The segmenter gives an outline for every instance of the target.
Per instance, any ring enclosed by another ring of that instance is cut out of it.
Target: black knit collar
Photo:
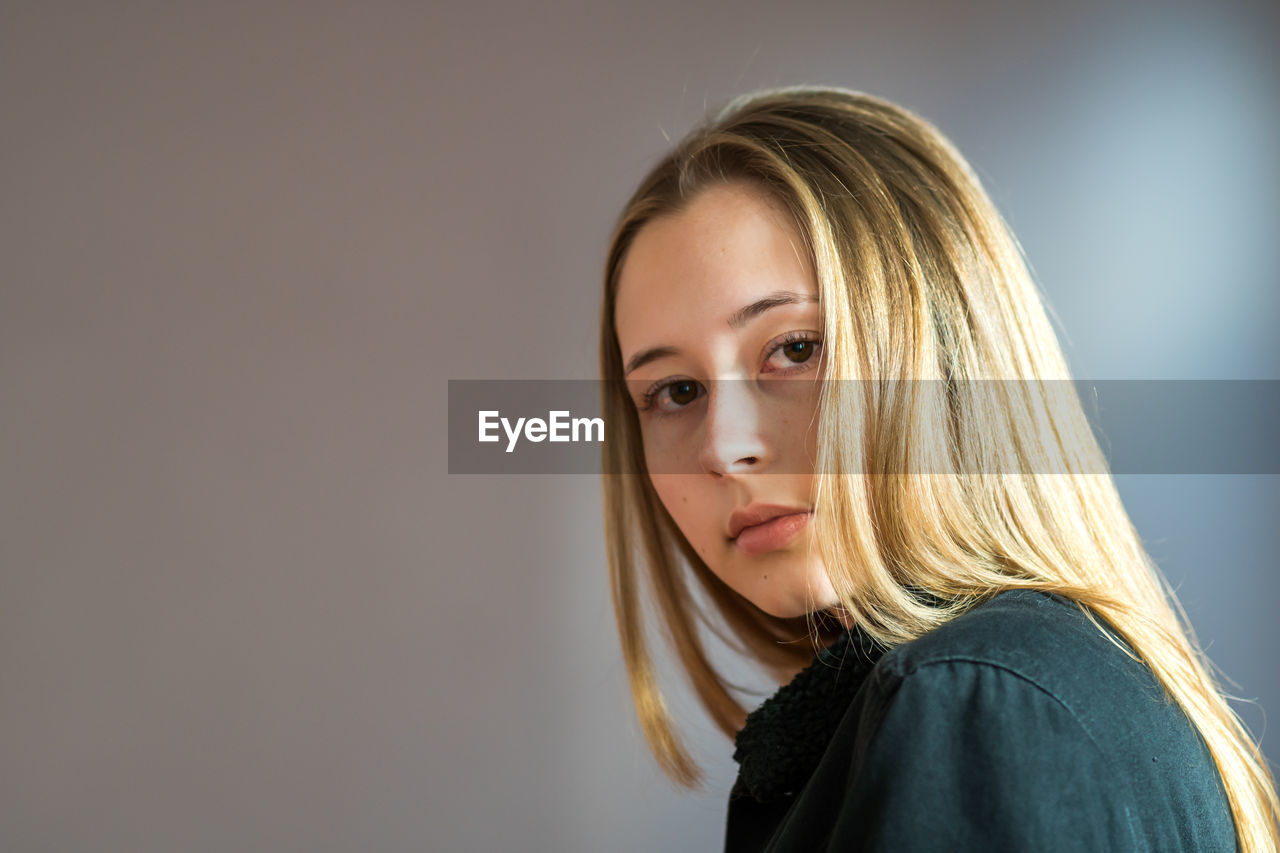
[[[758,801],[765,802],[796,793],[811,776],[857,691],[885,650],[859,629],[853,628],[842,633],[826,648],[817,653],[810,664],[748,716],[744,726],[736,735],[734,758],[740,766],[734,793],[747,793]]]

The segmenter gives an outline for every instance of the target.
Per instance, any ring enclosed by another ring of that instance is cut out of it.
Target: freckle
[[[686,503],[688,502],[687,497],[682,497],[682,503]]]
[[[768,580],[768,575],[764,573],[763,578],[764,580]]]

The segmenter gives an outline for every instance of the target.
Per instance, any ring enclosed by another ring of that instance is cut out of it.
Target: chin
[[[786,594],[784,590],[778,589],[763,590],[766,594],[746,597],[759,609],[774,618],[791,619],[826,610],[839,605],[839,599],[830,587],[826,589],[801,588],[792,594]]]
[[[752,602],[756,607],[772,617],[783,619],[790,619],[804,616],[809,613],[822,609],[818,604],[814,603],[806,605],[805,603],[786,600],[752,598]]]

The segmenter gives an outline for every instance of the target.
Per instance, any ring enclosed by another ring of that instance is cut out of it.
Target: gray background
[[[917,3],[544,4],[0,3],[0,847],[7,851],[712,850],[720,845],[732,749],[677,695],[711,778],[698,796],[668,786],[646,754],[630,709],[607,597],[597,480],[586,477],[448,477],[444,437],[447,378],[593,378],[603,248],[615,215],[645,168],[705,107],[766,84],[836,83],[891,98],[935,121],[971,160],[1022,242],[1062,327],[1076,375],[1097,378],[1277,378],[1280,83],[1274,3]],[[1132,518],[1175,583],[1211,655],[1252,703],[1236,704],[1256,733],[1279,708],[1275,477],[1121,477]]]

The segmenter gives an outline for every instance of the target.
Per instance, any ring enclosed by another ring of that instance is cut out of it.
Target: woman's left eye
[[[815,336],[810,336],[806,333],[790,333],[771,350],[767,359],[769,363],[783,370],[809,362],[821,347],[821,341]]]

